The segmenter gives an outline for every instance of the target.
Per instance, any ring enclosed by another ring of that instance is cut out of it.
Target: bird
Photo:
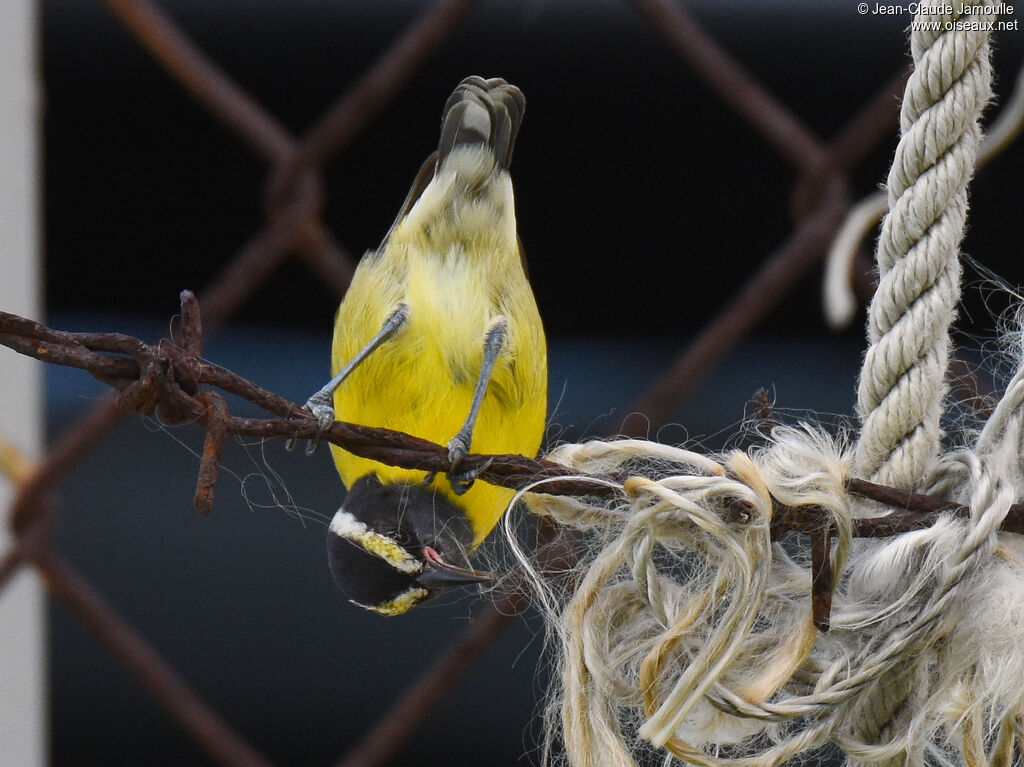
[[[354,604],[387,616],[398,615],[452,587],[483,582],[492,576],[470,568],[469,557],[497,524],[515,491],[483,482],[459,466],[469,452],[537,455],[543,438],[546,414],[547,355],[545,334],[518,237],[510,162],[525,107],[523,92],[503,79],[472,76],[461,81],[444,105],[438,148],[424,163],[395,220],[377,249],[363,255],[337,312],[332,345],[332,380],[306,402],[324,430],[336,416],[354,423],[397,430],[447,446],[450,468],[446,475],[394,467],[354,455],[332,444],[332,456],[347,493],[329,526],[327,541],[329,565],[336,582]]]

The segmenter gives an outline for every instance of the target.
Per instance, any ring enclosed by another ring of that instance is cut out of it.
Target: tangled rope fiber
[[[949,453],[930,487],[970,506],[969,520],[943,516],[930,528],[902,535],[879,547],[856,549],[851,532],[855,518],[879,514],[877,504],[851,499],[845,488],[854,457],[850,445],[809,425],[776,428],[769,443],[750,454],[736,451],[714,456],[633,440],[562,446],[551,457],[588,475],[627,472],[618,502],[537,495],[526,496],[531,510],[584,533],[586,556],[567,585],[543,579],[529,567],[559,649],[558,683],[550,701],[551,738],[561,740],[569,763],[578,767],[633,767],[661,749],[691,764],[739,767],[777,765],[833,742],[851,756],[875,764],[902,754],[908,764],[1010,766],[1015,736],[1023,737],[1024,691],[1024,538],[997,532],[1011,504],[1024,493],[1020,462],[1024,373],[1019,373],[975,447]],[[817,506],[837,532],[830,562],[837,579],[829,634],[818,633],[811,619],[808,557],[798,535],[774,542],[769,529],[776,504]],[[916,671],[906,686],[912,717],[881,746],[858,736],[855,724],[880,683],[912,657]]]
[[[956,434],[957,447],[941,448],[949,340],[960,289],[959,247],[966,219],[967,192],[980,139],[979,116],[990,97],[988,33],[951,28],[962,15],[974,21],[992,20],[972,4],[959,3],[953,16],[921,16],[910,38],[916,68],[908,83],[901,116],[901,139],[888,181],[888,208],[877,253],[880,283],[868,317],[869,346],[858,387],[859,436],[831,436],[815,425],[776,427],[759,449],[708,455],[634,439],[561,446],[548,457],[599,480],[604,494],[592,498],[544,496],[542,480],[525,497],[529,509],[581,534],[579,565],[563,580],[544,580],[507,533],[539,597],[559,652],[557,682],[550,699],[548,755],[560,744],[573,767],[632,767],[659,759],[719,767],[769,767],[838,746],[853,765],[1011,767],[1024,732],[1024,537],[999,531],[1013,503],[1024,497],[1024,375],[1018,345],[1017,372],[980,434]],[[897,511],[848,493],[852,476],[935,495],[969,508],[967,517],[937,513],[932,526],[880,541],[853,538],[857,521]],[[831,630],[824,634],[811,618],[812,555],[802,535],[773,536],[772,519],[781,507],[813,507],[835,536],[826,553],[832,574]],[[619,493],[608,501],[609,482]]]

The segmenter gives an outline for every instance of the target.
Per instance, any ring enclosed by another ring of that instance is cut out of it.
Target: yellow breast
[[[481,407],[470,450],[475,453],[517,453],[534,456],[540,447],[546,414],[546,345],[539,315],[529,284],[507,235],[454,238],[435,231],[405,231],[399,226],[385,252],[367,256],[362,261],[338,313],[333,348],[333,371],[337,371],[379,330],[386,317],[403,301],[408,307],[408,320],[398,333],[367,358],[334,393],[337,418],[360,424],[398,430],[444,445],[457,433],[467,416],[482,361],[485,333],[499,314],[507,320],[507,336]],[[499,520],[514,492],[478,481],[463,496],[455,496],[446,477],[439,475],[432,485],[467,512],[478,545]],[[332,445],[333,457],[345,486],[372,471],[384,482],[422,483],[425,472],[400,469],[352,455]]]

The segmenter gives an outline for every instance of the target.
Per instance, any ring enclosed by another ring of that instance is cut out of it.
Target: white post
[[[40,319],[39,157],[39,68],[37,58],[38,7],[35,0],[3,0],[0,4],[0,309]],[[0,594],[0,763],[30,767],[42,766],[47,762],[45,646],[45,605],[42,586],[32,572],[23,569]],[[42,443],[42,376],[40,363],[0,348],[0,435],[26,454],[37,459]],[[10,483],[0,476],[0,555],[11,545],[6,513],[14,496]]]

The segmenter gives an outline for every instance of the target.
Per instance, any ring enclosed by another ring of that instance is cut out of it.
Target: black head
[[[473,536],[464,512],[445,496],[421,484],[382,483],[375,474],[366,474],[354,483],[331,523],[327,538],[328,559],[335,581],[354,603],[385,615],[398,615],[449,587],[488,580],[489,576],[468,569],[467,551],[471,548]]]

